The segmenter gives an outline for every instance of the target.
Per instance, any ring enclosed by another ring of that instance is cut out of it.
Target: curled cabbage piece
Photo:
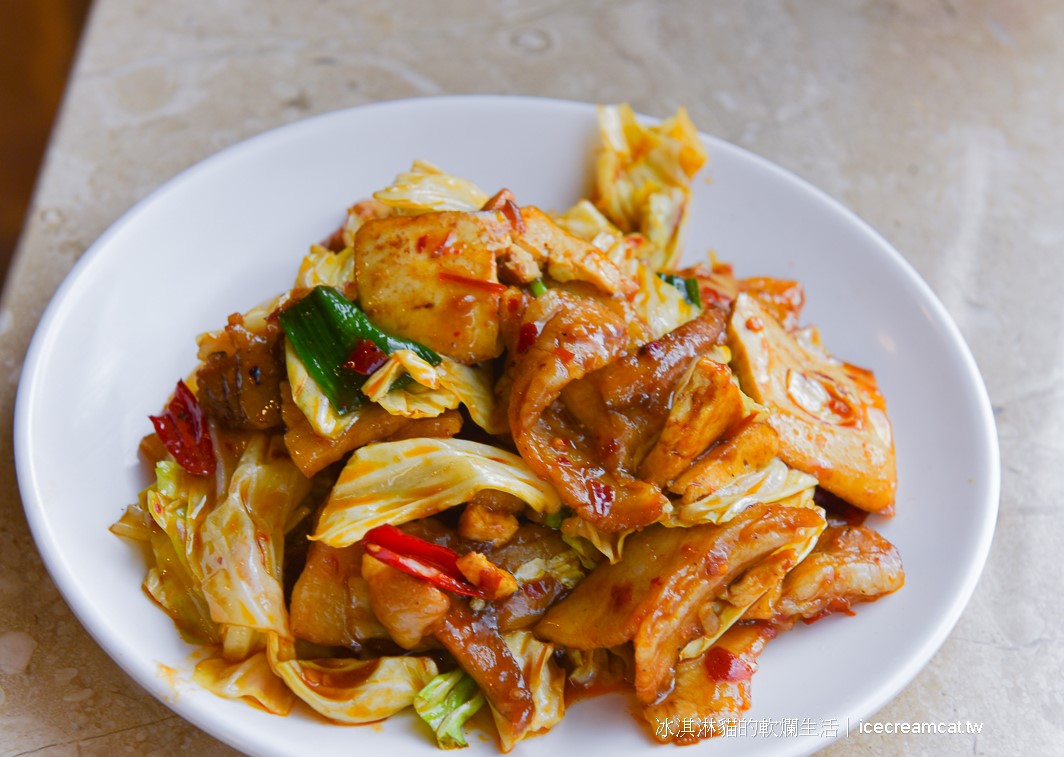
[[[192,558],[197,548],[199,527],[214,497],[215,480],[209,478],[189,475],[174,460],[167,458],[155,463],[156,481],[139,495],[137,504],[129,506],[119,521],[110,528],[113,533],[141,542],[151,550],[152,558],[143,583],[144,590],[173,620],[183,639],[190,643],[208,644],[220,642],[222,631],[211,617],[207,600],[201,589],[197,563]]]
[[[197,663],[192,680],[218,696],[231,699],[243,698],[273,714],[288,715],[296,699],[283,680],[274,673],[263,650],[244,660],[232,663],[222,658],[212,657]]]
[[[486,700],[473,679],[460,668],[450,672],[438,675],[423,689],[419,692],[413,703],[415,711],[434,731],[437,744],[442,750],[469,746],[464,733],[464,725],[482,707]]]
[[[815,477],[789,467],[778,458],[774,458],[760,469],[739,477],[706,496],[687,504],[675,504],[668,525],[691,525],[701,523],[724,523],[758,502],[767,503],[777,502],[803,492],[808,492],[810,500],[817,481]]]
[[[314,245],[304,258],[297,274],[295,288],[311,288],[321,285],[330,286],[343,290],[355,280],[354,249],[349,246],[339,252],[334,252],[320,245]]]
[[[706,152],[697,131],[683,107],[672,117],[655,126],[641,125],[628,105],[598,107],[599,128],[603,143],[598,159],[595,203],[611,221],[623,231],[639,231],[653,246],[648,262],[654,270],[672,267],[678,258],[680,237],[685,224],[690,196],[690,180],[706,161]]]
[[[438,366],[434,366],[410,350],[398,350],[389,356],[387,361],[367,379],[361,390],[369,399],[379,404],[391,414],[412,418],[437,417],[447,410],[457,408],[460,403],[465,405],[475,423],[490,433],[497,434],[506,430],[505,425],[492,419],[497,414],[490,365],[467,366],[445,357]],[[403,385],[401,380],[408,375],[414,383]]]
[[[595,557],[594,552],[601,554],[611,563],[618,563],[622,556],[624,541],[635,530],[631,529],[615,532],[608,532],[600,529],[584,519],[574,516],[564,520],[560,526],[564,539],[585,562],[594,565],[600,558]]]
[[[387,523],[395,525],[426,517],[471,500],[481,490],[495,490],[512,494],[537,512],[555,513],[561,506],[556,490],[537,476],[520,457],[486,444],[456,439],[414,438],[367,445],[356,451],[342,471],[320,516],[316,532],[311,538],[337,548],[357,542],[370,528]]]
[[[449,174],[432,164],[424,161],[415,161],[409,171],[398,175],[390,186],[374,193],[375,199],[402,215],[415,215],[439,211],[475,211],[480,209],[488,199],[487,195],[472,182]]]
[[[384,657],[365,661],[349,658],[296,659],[293,645],[271,633],[267,648],[268,659],[273,670],[294,694],[323,716],[342,723],[357,724],[382,720],[412,705],[417,695],[438,674],[435,662],[429,657]]]
[[[564,693],[565,673],[554,660],[555,645],[539,641],[529,630],[520,630],[502,635],[504,640],[521,669],[532,695],[533,715],[527,727],[519,733],[515,733],[505,718],[495,717],[503,751],[509,752],[517,742],[533,734],[545,732],[562,720],[565,710]]]
[[[289,635],[288,621],[281,581],[284,537],[301,502],[310,490],[310,481],[303,476],[287,455],[282,437],[256,434],[249,441],[231,478],[224,500],[204,518],[201,532],[202,548],[197,557],[203,592],[209,604],[212,618],[217,622]]]

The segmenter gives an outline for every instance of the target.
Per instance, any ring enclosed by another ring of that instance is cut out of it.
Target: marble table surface
[[[1064,602],[1059,572],[1042,568],[1064,541],[1064,344],[1064,309],[1055,304],[1064,286],[1064,154],[1058,137],[1064,110],[1064,4],[1043,0],[1002,4],[984,0],[868,0],[705,2],[701,0],[350,2],[96,0],[0,310],[0,755],[228,754],[233,751],[191,726],[141,690],[94,643],[68,609],[41,563],[26,525],[17,488],[10,428],[21,363],[39,316],[60,281],[89,244],[138,199],[184,168],[236,141],[308,115],[380,100],[452,93],[512,93],[604,102],[628,100],[641,112],[662,116],[684,103],[700,128],[764,155],[826,190],[879,229],[929,282],[958,324],[977,360],[992,399],[1001,443],[1003,483],[1000,516],[988,564],[968,608],[944,646],[907,688],[874,717],[880,721],[971,721],[984,723],[979,735],[855,735],[826,746],[825,754],[880,755],[1059,754],[1064,738]]]

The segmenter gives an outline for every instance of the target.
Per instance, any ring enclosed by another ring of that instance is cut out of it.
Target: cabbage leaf
[[[311,485],[289,458],[280,435],[256,434],[251,438],[231,478],[225,498],[203,521],[197,569],[202,577],[202,588],[210,607],[212,618],[217,622],[288,635],[289,631],[282,584],[282,564],[285,533],[300,503],[309,492]]]
[[[492,710],[504,752],[509,752],[517,741],[537,733],[545,732],[562,720],[565,710],[564,693],[565,673],[554,660],[555,645],[539,641],[529,630],[520,630],[504,634],[503,638],[522,671],[532,695],[533,705],[533,716],[527,728],[520,734],[513,733],[509,721],[499,716]]]
[[[415,438],[366,445],[354,453],[341,473],[320,515],[316,533],[311,537],[333,547],[343,547],[359,541],[369,529],[386,523],[397,525],[429,516],[470,500],[477,492],[487,489],[505,492],[516,496],[537,512],[555,513],[561,506],[558,495],[551,485],[539,478],[520,457],[486,444],[456,439],[434,438]]]
[[[461,669],[435,676],[418,694],[413,703],[415,711],[434,731],[438,747],[445,749],[468,747],[464,732],[464,725],[487,701],[473,679]]]
[[[244,660],[233,663],[215,656],[197,663],[193,673],[193,681],[219,696],[232,699],[240,698],[247,699],[271,713],[279,715],[288,715],[296,699],[284,682],[272,670],[265,652],[261,651]]]
[[[598,107],[599,128],[603,143],[597,162],[595,203],[612,222],[624,232],[638,231],[651,243],[652,249],[647,261],[654,271],[672,267],[678,259],[680,237],[686,220],[690,194],[690,181],[706,160],[706,152],[697,131],[683,107],[672,117],[655,126],[641,125],[628,105]]]
[[[488,196],[472,182],[446,173],[434,165],[424,161],[415,161],[409,171],[398,175],[390,186],[374,193],[372,197],[403,215],[415,215],[439,211],[477,211],[487,202]]]
[[[388,357],[387,361],[366,380],[362,390],[369,399],[379,404],[391,414],[412,418],[435,417],[462,404],[466,406],[474,422],[492,434],[502,433],[507,427],[496,420],[496,401],[492,383],[491,367],[487,364],[468,366],[445,357],[438,366],[434,366],[410,350],[397,350]],[[400,380],[408,375],[414,383],[404,385]]]
[[[351,658],[326,658],[311,660],[296,659],[293,645],[274,634],[269,634],[267,653],[271,667],[294,694],[323,716],[342,723],[357,724],[382,720],[413,704],[418,694],[437,674],[437,666],[431,658],[410,656],[386,657],[363,661]]]
[[[348,247],[338,252],[334,252],[320,245],[313,245],[309,253],[304,257],[296,278],[295,287],[308,289],[321,285],[343,289],[344,285],[355,280],[354,248]]]
[[[339,438],[356,423],[361,414],[360,407],[342,415],[335,410],[328,398],[311,376],[294,348],[286,337],[285,344],[286,368],[294,402],[307,419],[316,434],[327,439],[335,440]]]
[[[704,497],[685,505],[677,503],[670,519],[665,525],[686,526],[702,523],[723,523],[731,519],[756,502],[770,503],[780,501],[804,491],[811,493],[817,482],[815,477],[789,467],[778,458],[774,458],[760,469],[739,477]]]

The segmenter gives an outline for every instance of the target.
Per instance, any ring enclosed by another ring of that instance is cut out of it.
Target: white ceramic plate
[[[120,666],[176,712],[236,748],[259,755],[349,755],[363,747],[377,753],[436,753],[426,730],[407,714],[377,727],[342,727],[298,711],[285,719],[209,695],[188,681],[192,651],[141,590],[144,562],[139,552],[107,530],[145,484],[136,445],[175,383],[195,366],[195,335],[289,287],[304,251],[335,228],[349,204],[384,186],[416,157],[430,160],[490,191],[509,186],[521,203],[562,209],[586,190],[596,137],[594,108],[586,104],[525,98],[456,97],[393,102],[332,113],[272,131],[220,153],[176,177],[126,214],[80,260],[45,312],[29,352],[16,401],[16,447],[19,482],[30,525],[52,575],[80,620]],[[710,164],[696,183],[686,259],[694,262],[710,248],[744,275],[795,277],[807,287],[805,322],[820,325],[827,347],[851,362],[875,369],[894,424],[900,484],[894,520],[869,519],[903,554],[908,585],[894,596],[858,608],[857,617],[832,617],[784,635],[769,645],[754,683],[753,720],[796,721],[800,736],[721,737],[700,747],[713,754],[795,755],[814,751],[876,711],[905,686],[945,640],[971,594],[990,546],[999,494],[999,460],[989,403],[974,361],[942,306],[903,258],[867,225],[816,189],[756,156],[707,136]],[[576,704],[553,732],[522,744],[523,755],[663,753],[631,718],[622,698],[609,696]],[[474,750],[493,754],[493,744],[478,743]]]

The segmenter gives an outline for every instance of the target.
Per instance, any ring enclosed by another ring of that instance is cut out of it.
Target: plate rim
[[[215,166],[262,145],[355,111],[494,104],[509,106],[561,108],[586,111],[596,106],[580,100],[518,95],[466,94],[393,99],[336,109],[282,124],[235,142],[200,159],[167,178],[124,211],[97,237],[67,272],[42,313],[25,354],[16,392],[14,414],[14,455],[20,498],[36,547],[54,584],[84,629],[103,650],[138,685],[185,720],[231,746],[244,749],[249,743],[197,710],[182,705],[166,686],[134,666],[119,644],[101,638],[90,621],[96,614],[88,597],[73,590],[48,521],[31,453],[32,413],[38,380],[66,300],[88,279],[87,273],[106,252],[112,239],[162,197]],[[869,247],[896,266],[930,308],[932,321],[941,326],[960,360],[978,406],[975,419],[983,432],[980,440],[983,454],[992,463],[985,472],[986,500],[973,549],[974,559],[967,565],[960,588],[944,603],[948,606],[917,652],[879,685],[876,692],[853,706],[863,720],[891,702],[929,663],[952,632],[969,603],[987,563],[1000,508],[1001,466],[999,439],[987,387],[973,355],[961,331],[932,288],[901,253],[888,242],[878,230],[837,199],[794,172],[737,144],[700,131],[701,140],[711,149],[722,146],[772,175],[775,180],[811,196],[861,231],[875,245]],[[826,747],[833,739],[821,738],[807,750],[793,752],[807,754]],[[651,123],[661,120],[639,114],[640,119]]]

